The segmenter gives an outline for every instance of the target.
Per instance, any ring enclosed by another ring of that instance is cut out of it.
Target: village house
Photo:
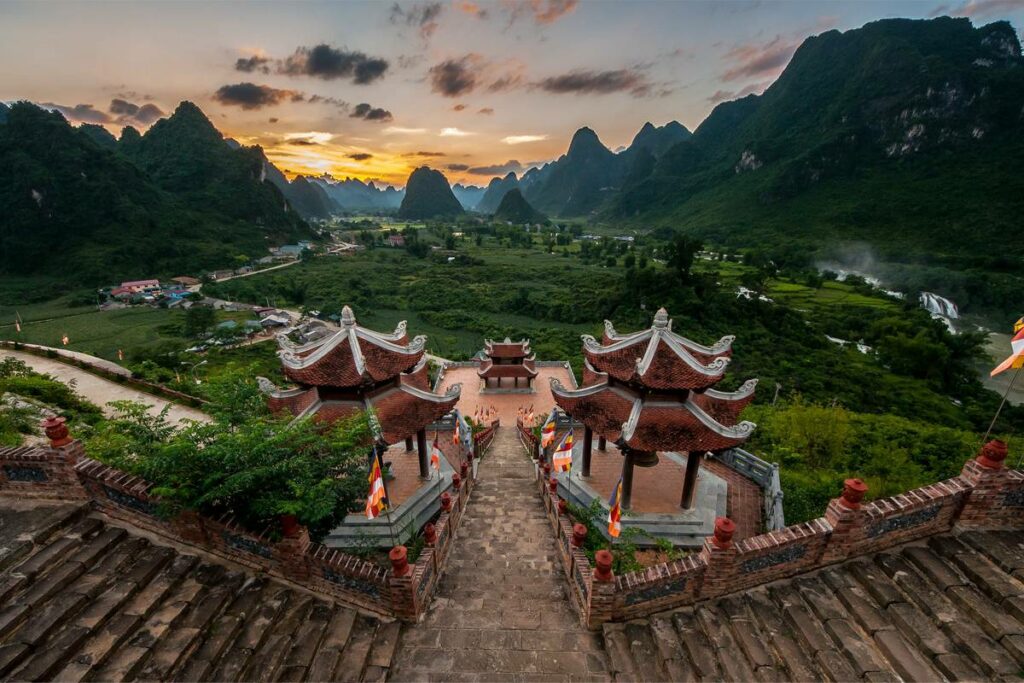
[[[138,293],[151,292],[160,289],[160,282],[156,279],[148,279],[144,280],[122,282],[119,289],[126,289],[133,294]]]

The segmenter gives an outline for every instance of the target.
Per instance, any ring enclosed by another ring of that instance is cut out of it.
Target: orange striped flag
[[[556,429],[555,413],[555,409],[553,408],[542,428],[541,433],[541,447],[546,448],[554,442]]]
[[[570,428],[553,454],[552,461],[553,469],[557,472],[567,472],[571,470],[573,455],[573,430]]]
[[[621,530],[621,503],[622,481],[621,476],[615,487],[609,500],[608,532],[611,537],[619,537]]]
[[[370,488],[366,504],[366,515],[368,519],[376,519],[387,507],[387,503],[385,494],[384,485],[380,464],[380,460],[375,450],[373,463],[369,477]]]

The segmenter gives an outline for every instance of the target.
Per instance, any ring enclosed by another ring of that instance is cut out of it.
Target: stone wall
[[[1024,472],[1005,469],[1006,447],[1001,441],[987,443],[978,456],[967,462],[959,476],[891,497],[862,503],[867,487],[860,480],[848,479],[841,496],[831,501],[822,517],[733,543],[734,523],[726,517],[716,520],[715,531],[698,553],[620,576],[611,576],[611,555],[597,558],[597,566],[591,569],[583,553],[567,544],[566,535],[572,535],[571,522],[543,470],[538,470],[538,486],[558,544],[563,568],[583,622],[593,629],[605,622],[632,619],[753,587],[954,529],[1020,528],[1024,522]],[[532,443],[529,437],[521,431],[525,442]]]

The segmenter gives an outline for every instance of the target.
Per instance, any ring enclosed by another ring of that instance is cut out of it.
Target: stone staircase
[[[387,677],[401,625],[367,617],[290,585],[151,542],[138,534],[89,515],[87,506],[57,505],[0,498],[0,680],[120,681],[127,680],[233,681],[238,680],[294,681],[309,680],[382,681]]]
[[[878,680],[1020,680],[1024,658],[1024,532],[971,532],[957,536],[945,535],[798,577],[648,618],[603,626],[603,636],[616,680],[671,681],[712,680],[744,681],[761,680],[831,681]]]

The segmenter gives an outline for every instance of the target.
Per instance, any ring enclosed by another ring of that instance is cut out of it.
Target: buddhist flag
[[[20,333],[21,331],[21,326],[20,321],[16,318],[15,323],[16,332]]]
[[[551,412],[543,426],[541,432],[541,447],[546,448],[554,442],[556,429],[556,413],[554,408],[552,408]]]
[[[1022,317],[1014,324],[1013,329],[1015,333],[1019,332],[1022,329],[1024,329],[1024,317]]]
[[[458,415],[456,412],[456,417],[452,440],[454,445],[458,445],[460,441],[460,420],[458,419]]]
[[[1011,340],[1011,346],[1012,352],[1006,359],[990,372],[990,376],[994,376],[999,374],[1010,368],[1019,369],[1024,366],[1024,324],[1019,327],[1015,323],[1016,333]]]
[[[435,431],[435,438],[432,444],[431,449],[430,464],[431,468],[437,472],[440,470],[440,462],[441,452],[438,443],[437,434]]]
[[[62,336],[62,340],[61,340],[63,345],[66,346],[69,344],[69,338],[67,334],[66,333]]]
[[[387,507],[387,503],[379,455],[374,448],[373,457],[373,462],[369,477],[369,492],[366,504],[366,515],[368,519],[376,519]]]
[[[124,361],[124,357],[123,350],[119,348],[117,353],[119,361]]]
[[[621,526],[620,522],[621,516],[621,503],[622,481],[621,476],[613,491],[609,500],[608,532],[611,537],[619,537],[621,530]]]
[[[552,462],[553,467],[556,472],[568,472],[571,470],[573,455],[573,430],[571,427],[556,449],[553,455]]]

